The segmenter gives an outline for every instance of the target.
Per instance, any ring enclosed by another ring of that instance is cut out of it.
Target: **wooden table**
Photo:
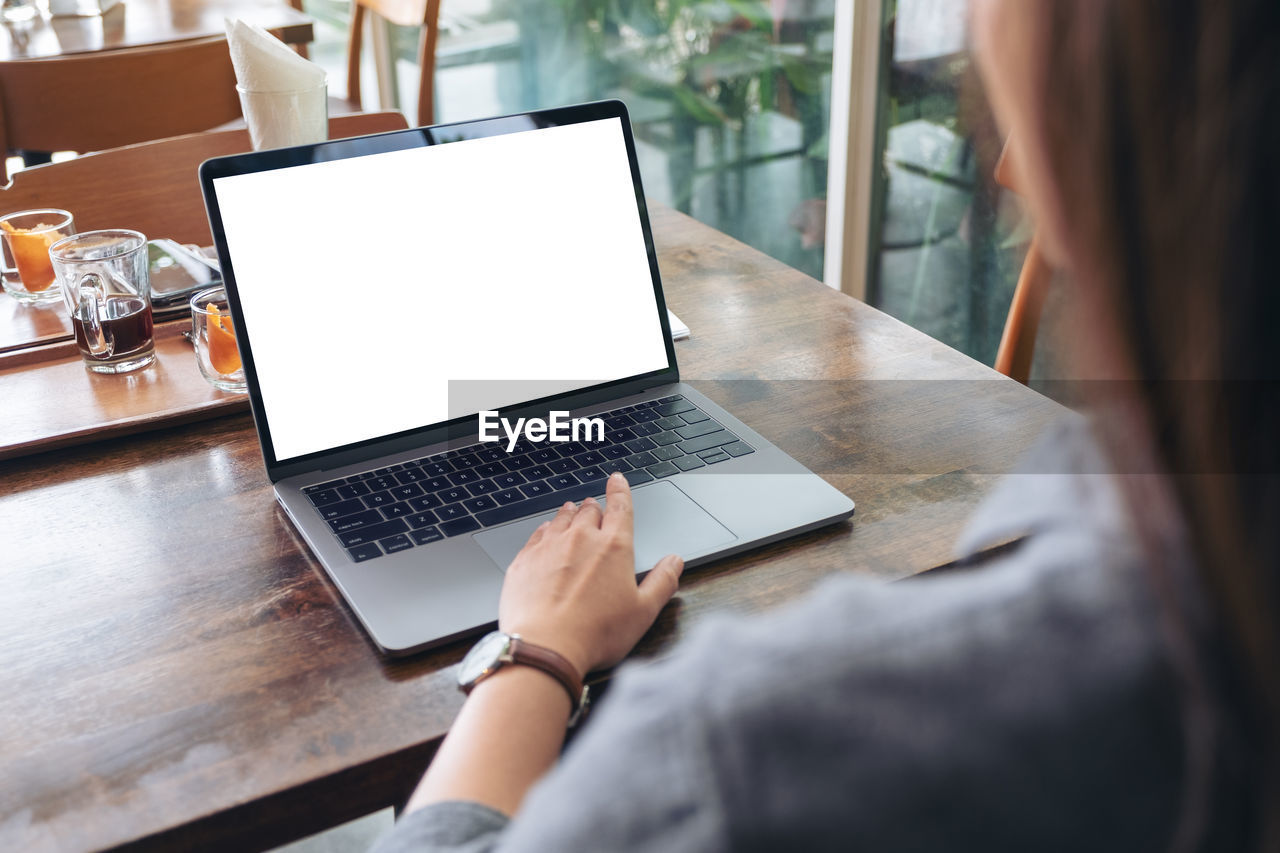
[[[0,464],[0,626],[0,850],[73,850],[129,844],[137,849],[252,849],[277,844],[397,802],[411,789],[463,700],[452,684],[465,643],[394,663],[378,656],[275,504],[247,414]],[[879,312],[675,212],[658,210],[654,222],[669,302],[694,333],[676,347],[684,377],[858,501],[852,521],[692,571],[638,652],[661,654],[711,611],[755,612],[800,595],[825,576],[845,571],[894,580],[944,563],[963,522],[992,483],[1060,410],[1057,405]]]
[[[240,18],[268,29],[287,44],[306,44],[313,40],[312,18],[279,0],[124,0],[98,17],[50,17],[43,15],[28,23],[0,27],[0,60],[43,58],[93,51],[155,45],[225,34],[225,18]]]

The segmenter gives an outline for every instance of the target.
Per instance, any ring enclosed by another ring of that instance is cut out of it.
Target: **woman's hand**
[[[550,648],[567,658],[583,674],[616,664],[631,650],[676,591],[684,560],[675,554],[662,558],[639,585],[635,580],[631,490],[624,476],[615,472],[607,481],[606,508],[590,497],[579,508],[567,502],[553,519],[540,526],[511,564],[506,575],[499,607],[499,628],[507,633],[517,633],[532,643]]]

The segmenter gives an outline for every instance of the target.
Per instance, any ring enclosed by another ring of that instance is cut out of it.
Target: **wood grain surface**
[[[127,845],[132,849],[259,849],[330,826],[400,800],[412,787],[462,702],[452,683],[465,643],[404,660],[384,661],[369,644],[274,502],[248,415],[237,416],[0,463],[0,527],[6,532],[0,564],[0,745],[0,850],[73,850]],[[693,338],[676,346],[684,377],[856,500],[859,508],[851,521],[692,571],[636,653],[662,654],[711,612],[755,613],[802,594],[823,578],[842,572],[897,579],[946,562],[963,521],[999,475],[1061,410],[1057,405],[905,326],[678,213],[656,210],[656,234],[669,305],[691,326]]]
[[[103,14],[90,17],[50,17],[42,15],[30,22],[0,28],[0,60],[54,57],[86,52],[154,45],[225,34],[225,18],[239,18],[266,28],[287,44],[306,44],[313,40],[313,23],[310,17],[282,0],[124,0]]]

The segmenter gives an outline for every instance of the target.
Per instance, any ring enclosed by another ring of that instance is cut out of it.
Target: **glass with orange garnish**
[[[3,289],[22,303],[52,302],[60,298],[59,288],[55,287],[55,275],[49,252],[50,245],[75,233],[73,214],[61,209],[37,209],[8,214],[0,218],[0,233],[3,237]]]
[[[225,290],[222,286],[201,291],[192,296],[190,303],[192,315],[192,338],[200,371],[206,380],[215,387],[230,392],[245,392],[247,387]]]

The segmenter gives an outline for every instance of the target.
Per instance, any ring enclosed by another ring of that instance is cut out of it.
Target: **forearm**
[[[407,811],[445,800],[464,800],[482,803],[510,816],[516,812],[529,788],[555,763],[562,745],[571,705],[564,687],[545,673],[526,666],[507,666],[475,686],[407,806]]]

